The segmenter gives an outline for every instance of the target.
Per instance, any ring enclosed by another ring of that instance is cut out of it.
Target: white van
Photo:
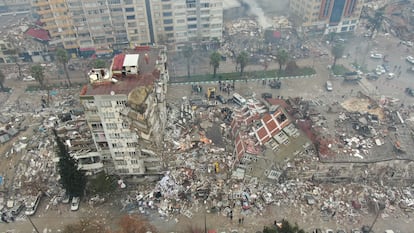
[[[243,98],[240,94],[236,93],[233,94],[233,99],[234,103],[235,103],[241,106],[244,106],[246,103],[247,102],[245,98]]]
[[[329,91],[333,91],[333,85],[331,81],[327,81],[326,84],[326,90]]]

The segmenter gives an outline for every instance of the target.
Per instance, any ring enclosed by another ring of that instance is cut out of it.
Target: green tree
[[[63,67],[65,74],[67,80],[70,87],[72,85],[71,82],[69,75],[68,68],[67,70],[67,65],[69,61],[69,56],[66,50],[62,49],[58,49],[56,53],[56,58],[58,63],[60,63]]]
[[[93,64],[93,68],[99,68],[97,69],[102,68],[106,68],[107,66],[106,62],[105,61],[100,59],[95,59],[97,60],[94,60]]]
[[[53,130],[56,142],[57,147],[56,152],[59,158],[58,166],[59,170],[60,177],[60,181],[67,194],[71,196],[76,196],[78,197],[83,195],[85,189],[86,183],[86,177],[83,171],[79,170],[77,161],[70,155],[68,151],[66,146],[58,136],[56,131]]]
[[[189,45],[187,46],[186,46],[182,49],[182,53],[184,57],[185,59],[186,57],[187,67],[187,75],[189,79],[190,75],[191,61],[191,59],[193,55],[193,48]]]
[[[379,30],[381,27],[383,21],[384,15],[385,7],[381,7],[383,8],[379,8],[375,13],[373,18],[369,18],[369,22],[371,23],[372,26],[371,37],[372,39],[374,35],[374,32]]]
[[[45,87],[45,80],[44,82],[45,77],[44,72],[44,68],[42,66],[38,65],[35,65],[31,67],[31,74],[34,79],[39,82],[41,89],[44,89]]]
[[[244,68],[247,66],[248,62],[248,56],[247,52],[243,51],[237,56],[236,60],[236,64],[239,65],[240,65],[240,71],[242,77],[244,70]]]
[[[104,172],[99,172],[95,177],[90,180],[88,190],[93,194],[107,194],[112,192],[116,189],[117,185],[116,181],[117,181],[116,177],[108,174]]]
[[[340,44],[335,44],[332,48],[332,54],[334,58],[334,59],[333,63],[332,68],[335,67],[337,60],[338,59],[342,57],[344,52],[344,46]]]
[[[217,70],[219,67],[221,59],[221,55],[217,52],[215,52],[210,55],[210,64],[213,68],[213,77],[216,78]]]
[[[2,71],[1,69],[0,72],[0,87],[3,92],[5,90],[4,86],[5,76],[3,72]]]
[[[279,73],[281,72],[282,68],[282,66],[286,64],[287,63],[289,59],[289,55],[288,54],[285,50],[281,49],[279,49],[276,55],[276,58],[279,65]]]

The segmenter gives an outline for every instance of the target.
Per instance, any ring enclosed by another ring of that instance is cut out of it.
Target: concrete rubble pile
[[[89,145],[91,141],[90,133],[82,116],[83,112],[80,110],[79,105],[71,90],[58,90],[51,99],[49,105],[54,107],[42,107],[43,99],[45,98],[44,93],[31,93],[31,96],[35,96],[39,97],[43,96],[41,100],[34,98],[26,102],[30,108],[29,110],[19,108],[18,106],[10,105],[10,114],[24,114],[26,117],[23,123],[25,126],[29,126],[27,130],[27,136],[19,136],[13,143],[10,150],[5,154],[10,158],[10,166],[14,160],[18,160],[15,167],[14,174],[10,174],[3,186],[5,189],[5,199],[14,202],[14,205],[27,202],[41,191],[51,199],[45,210],[57,205],[58,201],[63,198],[63,191],[59,181],[59,175],[56,168],[55,139],[52,131],[55,127],[59,135],[72,141],[81,140],[88,141]],[[6,214],[13,205],[0,211]],[[74,149],[70,149],[71,154],[77,151]]]

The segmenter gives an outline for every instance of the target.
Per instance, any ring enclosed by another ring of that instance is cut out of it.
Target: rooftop
[[[134,57],[138,59],[138,64],[140,71],[138,75],[133,75],[125,77],[120,77],[116,78],[118,82],[111,82],[111,81],[94,84],[89,84],[84,86],[80,94],[81,96],[96,95],[127,94],[136,87],[140,86],[144,86],[153,85],[155,81],[159,79],[160,73],[156,68],[157,60],[159,60],[159,54],[161,50],[160,48],[146,47],[146,49],[137,48],[134,50],[126,51],[126,53],[118,55],[114,57],[114,66],[116,66],[117,62],[121,62],[120,65],[122,66],[124,62],[124,57]]]

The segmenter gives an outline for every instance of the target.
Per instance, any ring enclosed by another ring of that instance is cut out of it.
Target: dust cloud
[[[269,18],[272,16],[276,16],[275,13],[282,13],[282,11],[285,15],[288,9],[288,1],[284,0],[241,0],[249,6],[250,13],[256,15],[259,23],[263,28],[267,28],[271,27],[271,23],[269,22]],[[273,14],[271,15],[268,14]]]

